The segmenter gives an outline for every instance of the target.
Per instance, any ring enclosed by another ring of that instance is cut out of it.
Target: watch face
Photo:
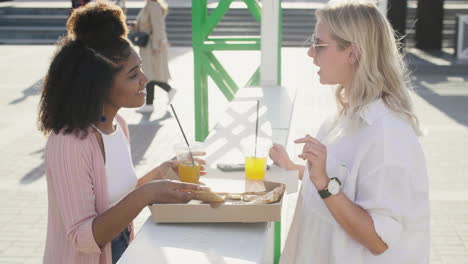
[[[332,195],[336,195],[340,190],[340,184],[334,179],[333,179],[329,182],[328,186],[328,190]]]

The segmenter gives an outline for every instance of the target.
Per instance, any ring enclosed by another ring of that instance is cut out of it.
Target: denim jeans
[[[112,263],[115,264],[120,258],[128,246],[129,245],[130,237],[130,233],[127,227],[126,229],[121,232],[118,236],[113,239],[111,243],[112,259]]]

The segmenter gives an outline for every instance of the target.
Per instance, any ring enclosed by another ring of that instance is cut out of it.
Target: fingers
[[[310,144],[305,144],[303,148],[303,153],[310,152],[311,152],[317,155],[326,155],[326,147],[322,145]]]
[[[315,155],[317,154],[311,153],[301,153],[303,154],[299,154],[298,157],[304,160],[307,160],[313,163],[319,160],[319,156]]]
[[[324,156],[324,152],[318,149],[314,148],[310,148],[306,150],[305,150],[300,154],[297,156],[301,157],[301,155],[309,153],[310,154],[312,154],[318,157],[320,157]]]
[[[176,160],[169,160],[170,163],[171,161],[171,165],[170,165],[172,169],[176,172],[177,172],[178,168],[178,166],[180,162]]]
[[[197,189],[184,188],[182,189],[177,189],[173,192],[172,193],[173,198],[175,199],[174,202],[181,202],[186,203],[191,200],[195,198],[196,193],[200,191],[211,191],[210,187],[201,186],[193,184],[186,184],[189,185],[194,185],[198,187]],[[182,183],[182,185],[186,185],[184,184]]]
[[[196,192],[207,191],[211,191],[211,189],[209,187],[205,186],[199,186],[201,187],[197,190],[189,189],[176,189],[176,191],[185,192]],[[199,184],[203,184],[203,185],[205,184],[201,183]]]
[[[193,159],[198,162],[198,164],[202,165],[206,165],[206,161],[202,159],[196,158]]]
[[[204,187],[207,185],[203,182],[201,181],[200,180],[198,184],[201,185],[201,190],[207,190],[204,188],[208,188],[209,190],[209,187]]]
[[[326,146],[321,143],[321,142],[314,138],[309,135],[306,135],[305,137],[298,139],[297,138],[294,142],[297,144],[304,144],[302,154],[310,152],[311,153],[318,156],[326,156],[326,152],[327,152]]]
[[[280,150],[285,148],[280,144],[274,143],[273,143],[273,144],[272,148],[276,150]]]
[[[192,155],[195,156],[205,156],[207,153],[203,151],[195,151],[197,152],[192,152]]]
[[[185,190],[199,190],[202,188],[199,185],[190,183],[178,182],[173,181],[173,186],[172,184],[171,189],[176,190],[182,189]]]
[[[171,197],[168,202],[171,203],[186,203],[193,199],[195,195],[195,193],[193,192],[186,192],[178,191],[174,191],[171,193]]]
[[[284,147],[284,146],[275,143],[270,149],[269,153],[270,155],[274,153],[286,153],[286,151]]]
[[[305,136],[305,137],[294,140],[294,141],[296,144],[305,143],[310,143],[321,144],[321,142],[314,138],[308,135]]]

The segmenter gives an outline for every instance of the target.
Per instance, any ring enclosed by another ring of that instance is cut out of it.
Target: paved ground
[[[44,245],[47,220],[47,206],[46,185],[43,167],[43,155],[45,139],[36,129],[37,108],[40,84],[54,50],[54,46],[0,46],[0,74],[1,78],[0,89],[3,93],[0,100],[0,263],[41,263]],[[468,71],[464,74],[445,74],[441,72],[419,73],[412,79],[417,89],[414,97],[419,116],[428,134],[421,140],[426,154],[430,180],[432,219],[432,241],[431,264],[468,263],[468,158]],[[283,50],[283,85],[296,87],[297,93],[290,138],[296,138],[307,133],[314,134],[320,123],[335,107],[330,87],[318,85],[312,63],[306,56],[306,48],[289,48]],[[180,138],[174,137],[177,125],[167,111],[165,94],[158,90],[156,104],[158,109],[151,115],[140,115],[131,110],[121,111],[130,123],[133,159],[139,175],[171,156],[172,144]],[[171,48],[170,67],[174,78],[173,85],[179,90],[174,103],[189,135],[193,136],[193,58],[190,48]],[[240,83],[244,83],[255,69],[260,57],[256,52],[219,52],[220,61],[233,73],[233,78]],[[210,117],[213,123],[226,102],[216,90],[210,89]],[[149,214],[146,208],[136,220],[137,230]],[[298,153],[298,148],[291,144],[289,151]]]

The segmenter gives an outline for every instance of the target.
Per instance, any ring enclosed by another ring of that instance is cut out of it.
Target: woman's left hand
[[[302,153],[298,157],[304,159],[302,160],[307,160],[308,164],[310,179],[319,190],[326,188],[329,180],[326,171],[327,150],[326,146],[316,139],[310,136],[309,134],[304,137],[293,141],[298,144],[304,144]]]

